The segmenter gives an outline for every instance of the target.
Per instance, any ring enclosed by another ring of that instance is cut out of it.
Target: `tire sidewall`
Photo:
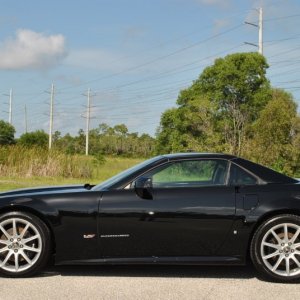
[[[32,275],[39,271],[47,262],[49,258],[51,243],[51,238],[49,230],[47,226],[38,218],[36,216],[26,212],[22,212],[14,211],[16,212],[11,212],[0,215],[0,222],[12,218],[18,218],[23,219],[33,224],[36,228],[41,236],[42,250],[38,259],[33,266],[23,271],[19,272],[11,272],[0,268],[0,273],[8,277],[27,277]]]

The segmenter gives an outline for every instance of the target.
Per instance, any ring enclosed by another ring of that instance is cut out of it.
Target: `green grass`
[[[118,157],[105,157],[105,163],[97,166],[94,166],[93,175],[92,177],[82,178],[75,178],[68,176],[20,176],[16,175],[12,176],[0,176],[0,191],[4,191],[14,189],[38,186],[58,185],[73,184],[77,184],[86,183],[97,184],[118,173],[142,161],[143,159],[124,158]]]

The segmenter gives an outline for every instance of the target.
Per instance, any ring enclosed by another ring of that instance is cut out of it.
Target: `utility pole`
[[[13,91],[14,90],[10,89],[9,98],[9,119],[8,123],[11,124],[12,124],[12,105]]]
[[[89,136],[90,120],[90,107],[91,109],[90,100],[90,87],[87,92],[87,103],[86,120],[86,155],[90,154],[89,153]]]
[[[54,97],[54,84],[52,84],[51,89],[50,106],[50,113],[49,130],[49,150],[51,149],[52,145],[52,140],[53,124],[53,113]]]
[[[9,94],[2,94],[5,96],[9,97],[9,102],[7,103],[6,101],[5,104],[8,104],[9,108],[7,112],[6,110],[5,113],[8,113],[8,123],[11,124],[12,124],[12,110],[13,94],[13,90],[11,87]]]
[[[25,133],[29,132],[28,131],[28,126],[27,111],[27,107],[25,103],[24,110],[24,117],[25,129]]]
[[[263,9],[261,6],[259,9],[259,26],[258,24],[259,32],[259,52],[262,56],[263,54]]]
[[[257,11],[259,15],[259,20],[258,25],[254,23],[249,22],[245,22],[245,24],[253,26],[258,28],[258,44],[247,42],[244,43],[246,44],[257,47],[258,48],[258,52],[262,55],[263,55],[263,9],[261,6],[259,9],[255,9],[255,11]]]

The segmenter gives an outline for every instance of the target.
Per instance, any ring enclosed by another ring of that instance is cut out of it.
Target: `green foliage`
[[[15,140],[14,139],[15,129],[13,126],[6,122],[2,120],[0,120],[0,145],[7,145],[14,144]]]
[[[181,182],[185,181],[190,182],[194,181],[198,182],[203,181],[208,181],[212,180],[213,173],[216,167],[216,161],[205,160],[207,161],[187,161],[175,163],[169,166],[154,174],[153,178],[153,182],[157,183],[160,182]]]
[[[233,107],[245,113],[247,113],[247,117],[252,118],[258,115],[257,114],[266,103],[269,89],[269,83],[265,76],[268,66],[264,57],[256,53],[237,53],[229,55],[224,58],[220,58],[215,61],[214,65],[206,68],[195,83],[196,88],[203,94],[205,94],[211,101],[216,103],[218,108],[226,117],[231,115]]]
[[[44,148],[47,148],[49,139],[49,135],[42,130],[38,130],[36,131],[23,134],[22,134],[18,140],[18,145],[19,143],[22,147],[23,146],[29,147],[36,146]],[[56,137],[55,133],[54,135],[54,139]]]
[[[129,133],[128,129],[125,124],[121,124],[111,127],[104,123],[101,123],[98,128],[90,130],[89,135],[89,153],[94,156],[97,160],[102,159],[104,155],[119,155],[131,157],[133,156],[138,157],[148,157],[152,155],[154,147],[155,139],[146,134],[138,135],[138,133]],[[77,136],[73,137],[68,134],[63,137],[57,134],[57,138],[54,141],[54,147],[59,150],[63,151],[70,154],[85,154],[85,132],[81,129]]]
[[[170,109],[163,113],[157,133],[156,146],[156,153],[181,152],[190,149],[202,152],[225,152],[249,158],[291,175],[300,173],[300,122],[297,114],[296,105],[291,95],[282,91],[271,88],[266,75],[267,63],[264,57],[256,53],[236,53],[217,59],[213,65],[206,68],[192,86],[180,92],[177,102],[178,107]]]
[[[248,142],[248,153],[246,150],[245,154],[257,161],[261,163],[266,164],[277,170],[282,171],[287,174],[292,175],[300,171],[300,166],[300,126],[300,118],[297,114],[297,107],[291,94],[274,88],[272,98],[266,106],[260,113],[259,117],[254,123],[252,127],[252,137]]]

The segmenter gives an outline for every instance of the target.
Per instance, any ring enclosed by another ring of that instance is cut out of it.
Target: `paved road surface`
[[[229,299],[250,300],[269,299],[300,299],[300,283],[294,284],[282,284],[267,282],[257,278],[255,270],[251,266],[245,267],[213,267],[181,266],[84,266],[69,266],[67,267],[51,267],[38,277],[23,279],[14,279],[0,278],[0,299],[12,299],[16,300],[35,299],[107,299],[111,300],[118,299],[173,299],[198,299],[219,299],[224,300]]]

